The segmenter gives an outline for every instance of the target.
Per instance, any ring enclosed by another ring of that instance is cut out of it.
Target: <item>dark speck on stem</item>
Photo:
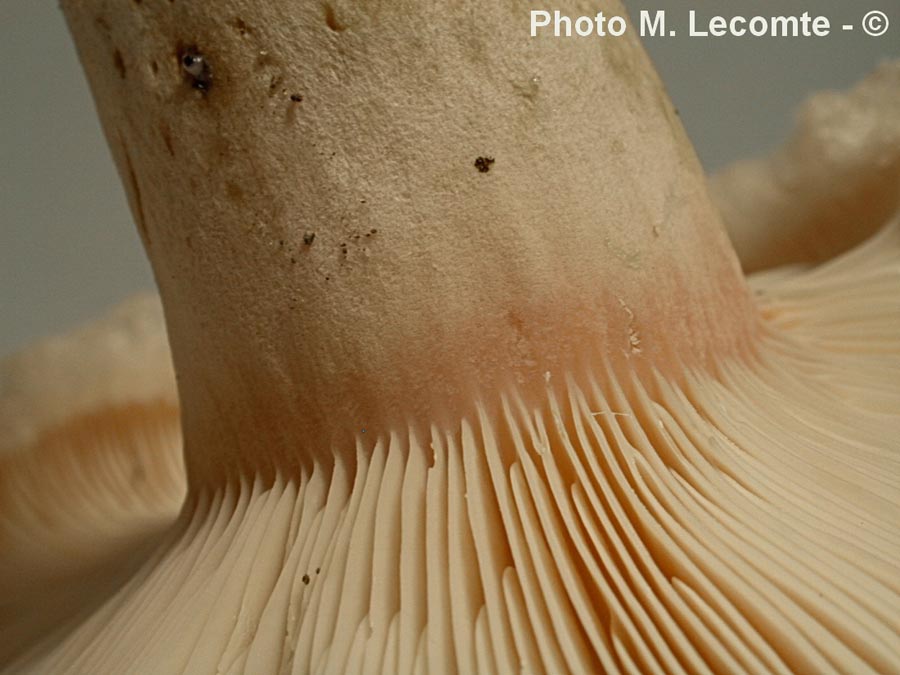
[[[122,54],[117,48],[113,55],[114,63],[120,78],[125,79],[126,77],[127,71]]]
[[[212,87],[212,71],[207,59],[199,50],[195,45],[181,50],[179,57],[180,64],[185,75],[190,83],[191,87],[205,93]]]
[[[495,163],[495,158],[491,157],[480,156],[475,160],[474,165],[480,173],[486,173],[490,171],[491,165]]]

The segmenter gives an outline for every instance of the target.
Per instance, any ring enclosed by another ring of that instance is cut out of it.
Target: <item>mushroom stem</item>
[[[62,0],[163,299],[179,385],[189,474],[194,485],[248,471],[265,475],[356,452],[353,438],[386,439],[397,428],[449,427],[512,388],[527,405],[544,392],[545,377],[588,383],[611,372],[668,373],[746,351],[757,333],[755,313],[737,261],[706,193],[702,173],[676,114],[634,35],[596,41],[528,36],[526,10],[514,3],[448,3],[330,2],[125,3],[106,0]],[[624,14],[620,2],[600,2],[604,13]],[[577,1],[559,8],[580,15]]]

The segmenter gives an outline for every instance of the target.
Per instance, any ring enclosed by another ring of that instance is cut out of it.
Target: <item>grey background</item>
[[[0,243],[0,357],[39,336],[49,334],[91,316],[137,290],[153,287],[153,280],[96,118],[90,95],[56,0],[1,0],[0,5]],[[678,37],[645,40],[706,169],[712,171],[737,158],[760,155],[783,139],[790,129],[793,112],[810,92],[826,88],[845,88],[871,70],[882,58],[900,56],[900,0],[730,0],[654,1],[625,0],[636,27],[639,10],[665,9]],[[690,8],[707,18],[711,15],[798,14],[805,10],[828,16],[838,31],[826,38],[688,38],[686,28]],[[867,37],[859,28],[860,20],[869,9],[880,9],[890,16],[892,28],[881,38]],[[552,0],[523,0],[523,30],[527,30],[528,9],[554,9]],[[851,34],[839,31],[840,24],[853,22],[858,27]]]

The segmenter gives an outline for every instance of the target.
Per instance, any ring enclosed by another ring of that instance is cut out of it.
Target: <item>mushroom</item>
[[[506,3],[276,2],[163,3],[62,0],[162,296],[178,387],[188,491],[179,515],[157,539],[142,539],[94,600],[8,660],[10,672],[389,673],[899,672],[900,519],[900,222],[881,213],[878,234],[823,266],[782,268],[745,280],[678,118],[635,37],[571,41],[526,35],[520,9]],[[599,4],[607,15],[624,13],[613,0]]]

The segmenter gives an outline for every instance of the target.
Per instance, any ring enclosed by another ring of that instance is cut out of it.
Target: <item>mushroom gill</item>
[[[146,529],[108,583],[51,631],[20,630],[19,649],[4,645],[8,672],[97,673],[900,673],[900,293],[900,220],[856,206],[876,235],[818,267],[775,268],[745,280],[678,119],[636,38],[571,41],[527,37],[513,4],[357,2],[166,3],[62,0],[161,293],[178,384],[188,491],[167,530]],[[889,204],[896,171],[875,163],[868,172]],[[868,104],[892,106],[889,85]],[[859,166],[879,149],[859,143]],[[159,484],[177,494],[177,470]],[[888,65],[878,77],[895,82],[900,69]],[[764,225],[792,215],[773,208]],[[619,2],[600,2],[603,11],[621,13]],[[126,478],[112,476],[107,490],[120,490]],[[844,225],[845,248],[859,241]]]

